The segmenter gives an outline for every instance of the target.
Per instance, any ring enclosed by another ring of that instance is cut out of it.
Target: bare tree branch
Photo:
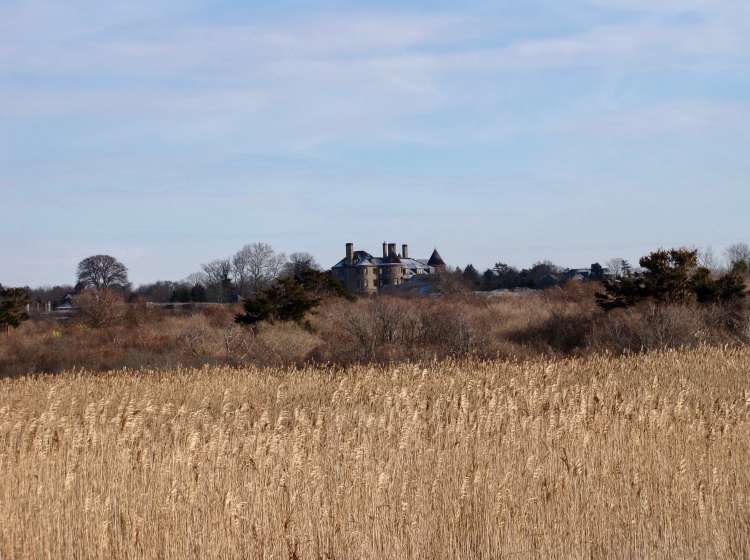
[[[232,275],[239,289],[241,295],[245,296],[257,292],[267,286],[279,276],[286,262],[285,254],[276,254],[271,246],[265,243],[254,243],[245,246],[236,253],[232,259]]]
[[[725,252],[730,270],[737,269],[744,271],[750,270],[750,246],[746,243],[736,243],[727,248]]]
[[[296,252],[289,255],[288,262],[286,262],[283,268],[282,274],[286,276],[296,276],[301,273],[308,270],[314,270],[319,271],[320,267],[312,254],[305,252]]]
[[[627,260],[620,258],[614,258],[607,261],[606,265],[609,270],[609,273],[618,278],[626,276],[631,272],[631,268]]]
[[[205,286],[211,295],[210,299],[220,303],[226,302],[232,288],[230,277],[232,267],[229,259],[218,259],[209,263],[201,265],[206,279],[207,285]]]

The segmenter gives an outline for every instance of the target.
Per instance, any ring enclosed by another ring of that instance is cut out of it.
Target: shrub
[[[656,350],[671,349],[694,346],[710,341],[710,334],[705,327],[701,311],[696,305],[666,305],[645,304],[599,317],[593,324],[588,341],[589,349],[606,350],[617,354]]]
[[[122,321],[128,311],[128,307],[122,294],[110,289],[87,289],[76,297],[75,302],[81,313],[81,317],[85,323],[92,327],[98,328],[112,326]]]
[[[448,355],[459,356],[466,355],[471,352],[476,330],[472,327],[470,313],[463,304],[447,304],[445,305],[431,305],[422,310],[422,320],[424,327],[422,340],[428,348],[438,355]]]
[[[256,364],[266,366],[300,365],[307,361],[312,352],[320,343],[320,339],[316,336],[297,324],[293,323],[264,324],[252,338],[253,343],[250,355],[251,361]]]
[[[586,313],[571,313],[558,306],[551,309],[548,318],[539,323],[535,323],[517,332],[512,334],[511,338],[514,342],[534,348],[538,351],[567,355],[578,353],[584,350],[589,341],[589,337],[592,327],[592,316]]]
[[[316,350],[316,357],[319,361],[341,363],[347,363],[355,361],[370,361],[375,359],[379,341],[377,329],[372,312],[373,300],[362,299],[351,303],[344,300],[334,300],[327,302],[311,320],[312,328],[325,343]]]

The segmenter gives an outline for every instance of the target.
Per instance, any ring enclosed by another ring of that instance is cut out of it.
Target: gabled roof
[[[431,266],[445,266],[445,263],[438,252],[436,248],[432,254],[427,264]]]

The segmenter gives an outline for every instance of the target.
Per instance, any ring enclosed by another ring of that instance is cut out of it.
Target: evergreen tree
[[[487,269],[482,276],[481,289],[485,291],[490,291],[496,289],[498,279],[496,274],[491,270]]]
[[[4,288],[0,284],[0,326],[4,326],[9,331],[11,327],[16,328],[24,321],[30,319],[27,310],[27,306],[31,303],[31,299],[27,290],[22,288]]]
[[[205,287],[201,284],[196,283],[190,291],[190,301],[195,302],[207,302],[207,293]]]
[[[632,306],[647,299],[661,303],[685,303],[691,301],[697,301],[701,303],[725,303],[741,300],[745,295],[745,287],[742,278],[733,272],[714,279],[706,267],[699,267],[697,251],[688,249],[657,250],[640,259],[640,264],[645,270],[641,273],[624,277],[616,280],[605,282],[605,291],[596,295],[597,303],[605,310]]]
[[[355,295],[350,292],[343,286],[339,280],[334,277],[330,271],[323,272],[315,270],[308,270],[306,273],[299,276],[298,280],[305,288],[309,292],[321,298],[330,297],[341,297],[351,301],[356,299]]]
[[[701,303],[718,303],[742,299],[745,294],[745,283],[741,275],[733,271],[723,275],[715,279],[711,277],[711,271],[707,268],[701,267],[695,273],[692,279],[692,285],[697,301]]]
[[[514,267],[502,262],[499,262],[494,265],[493,270],[497,277],[496,282],[497,288],[510,289],[517,288],[520,284],[520,272]]]
[[[604,277],[604,270],[601,264],[597,262],[591,265],[590,270],[590,280],[602,280]]]
[[[481,276],[477,270],[472,264],[468,264],[463,272],[463,277],[464,279],[470,287],[475,288],[479,286],[481,280]]]
[[[302,322],[306,313],[314,308],[320,303],[320,299],[307,292],[302,284],[292,277],[286,277],[277,280],[269,287],[260,291],[245,300],[243,314],[237,315],[235,319],[238,324],[255,325],[262,321],[289,321]]]
[[[184,285],[178,285],[173,291],[171,296],[170,301],[174,303],[186,303],[191,301],[191,290],[188,286]]]

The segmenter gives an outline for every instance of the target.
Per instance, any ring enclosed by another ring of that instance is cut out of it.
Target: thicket
[[[64,324],[48,321],[28,321],[0,339],[0,375],[7,376],[85,367],[93,370],[150,367],[198,366],[204,364],[300,365],[309,362],[337,364],[404,361],[426,361],[447,357],[528,359],[537,356],[575,356],[598,352],[635,353],[647,350],[696,346],[702,344],[742,344],[750,342],[750,323],[745,305],[642,302],[630,307],[605,312],[595,303],[594,294],[599,289],[596,283],[572,283],[565,287],[520,295],[488,297],[457,295],[434,298],[406,298],[387,296],[352,301],[337,297],[324,299],[315,311],[307,314],[304,323],[260,321],[251,329],[236,323],[234,318],[244,310],[239,306],[214,306],[191,312],[167,311],[136,305],[121,306],[115,321],[100,327],[83,315]],[[92,297],[92,314],[98,308]]]

